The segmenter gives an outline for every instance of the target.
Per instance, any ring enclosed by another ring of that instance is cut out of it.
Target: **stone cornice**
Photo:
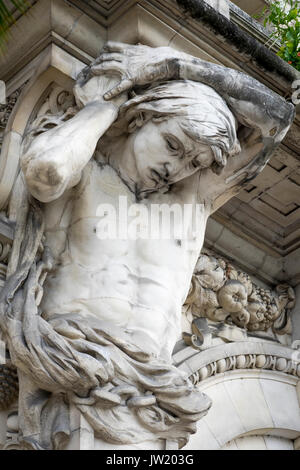
[[[257,40],[246,32],[242,31],[238,26],[211,7],[205,1],[199,0],[176,0],[178,4],[185,12],[189,12],[192,18],[203,23],[217,34],[225,39],[229,44],[240,52],[248,55],[261,67],[281,77],[286,81],[291,83],[299,77],[299,73]]]
[[[269,49],[276,53],[280,49],[280,44],[278,40],[274,41],[274,39],[270,40],[270,34],[268,29],[264,28],[261,24],[231,1],[229,1],[230,19],[242,29],[255,38],[260,42],[264,44],[268,43],[268,49]]]
[[[30,10],[30,14],[22,16],[11,28],[11,33],[6,47],[10,52],[0,59],[1,79],[9,80],[16,71],[23,67],[50,43],[55,43],[72,52],[78,58],[87,62],[97,55],[104,41],[108,38],[127,42],[136,41],[151,45],[155,37],[161,43],[152,45],[170,45],[165,43],[166,37],[164,30],[167,26],[173,29],[168,42],[176,36],[190,41],[190,35],[195,46],[203,47],[215,56],[216,60],[229,66],[235,66],[255,76],[272,88],[287,94],[291,82],[300,75],[255,38],[201,0],[136,0],[111,2],[111,8],[92,7],[82,0],[39,0]],[[160,35],[152,34],[156,29],[155,21],[160,22]],[[126,27],[118,28],[116,24],[125,21]],[[153,17],[143,15],[147,10]],[[182,49],[188,49],[188,42]]]

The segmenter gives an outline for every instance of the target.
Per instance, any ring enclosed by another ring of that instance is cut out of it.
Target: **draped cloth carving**
[[[88,321],[75,314],[61,315],[48,322],[39,310],[38,304],[42,294],[42,284],[52,265],[51,254],[47,248],[41,249],[43,234],[43,214],[37,202],[30,199],[23,241],[20,248],[17,270],[9,277],[1,294],[1,310],[0,325],[8,344],[12,360],[19,370],[20,394],[19,406],[21,441],[23,447],[39,449],[59,449],[64,447],[70,435],[68,407],[73,402],[92,426],[97,436],[113,444],[136,443],[150,439],[153,434],[158,438],[166,438],[178,441],[180,446],[185,445],[190,434],[196,431],[196,423],[209,409],[211,400],[196,390],[183,373],[173,366],[146,353],[122,338],[122,332],[110,327],[95,319]]]

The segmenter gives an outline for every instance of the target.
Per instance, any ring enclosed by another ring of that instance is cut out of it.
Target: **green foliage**
[[[12,15],[11,11],[14,6],[20,13],[25,13],[31,5],[29,0],[9,0],[4,4],[4,0],[0,0],[0,48],[3,48],[4,42],[7,37],[8,31],[11,26],[15,21],[13,14]]]
[[[277,0],[275,1],[271,1],[269,6],[264,9],[260,17],[265,16],[264,26],[272,25],[274,30],[271,36],[271,39],[277,40],[282,44],[277,54],[279,56],[299,71],[300,71],[300,0],[287,0],[283,1]]]

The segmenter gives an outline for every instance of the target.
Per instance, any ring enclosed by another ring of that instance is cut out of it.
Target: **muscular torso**
[[[57,200],[51,203],[45,204],[46,232],[46,243],[53,251],[57,264],[54,272],[49,274],[46,282],[42,307],[44,314],[49,318],[56,314],[77,313],[83,316],[94,316],[102,321],[120,327],[127,339],[145,350],[169,359],[176,341],[180,336],[180,321],[182,304],[188,292],[191,278],[196,260],[202,245],[206,218],[203,212],[203,230],[198,235],[197,241],[191,245],[177,239],[156,240],[148,239],[101,240],[97,235],[97,225],[100,219],[96,215],[99,204],[111,204],[117,208],[120,196],[127,196],[128,205],[135,203],[134,196],[110,166],[101,166],[93,159],[85,169],[80,183]],[[174,198],[161,194],[149,198],[146,203],[149,210],[151,202],[158,204],[174,202]]]

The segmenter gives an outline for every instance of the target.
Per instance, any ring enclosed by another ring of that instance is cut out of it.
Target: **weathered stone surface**
[[[75,406],[89,425],[82,428],[82,441],[88,443],[92,429],[95,437],[116,445],[134,445],[164,439],[184,445],[196,428],[195,423],[207,413],[212,401],[191,384],[186,374],[171,364],[171,355],[180,331],[181,306],[187,295],[193,271],[203,243],[207,218],[261,171],[279,142],[283,139],[293,119],[293,106],[248,76],[195,58],[171,49],[110,43],[95,62],[78,76],[73,97],[64,89],[52,99],[50,94],[33,119],[23,142],[21,164],[26,187],[16,195],[22,209],[17,216],[16,235],[8,269],[10,275],[0,295],[0,324],[8,344],[13,363],[18,367],[20,383],[19,413],[20,441],[25,448],[64,448],[73,431],[70,424],[70,406]],[[167,238],[140,237],[140,226],[125,223],[134,231],[131,237],[103,237],[99,228],[104,208],[118,208],[121,195],[129,205],[150,213],[153,205],[190,204],[187,232]],[[221,356],[216,369],[223,374],[227,364]],[[28,396],[35,395],[35,404],[28,410]],[[196,212],[197,232],[192,216]]]
[[[278,57],[265,46],[252,37],[222,15],[204,1],[190,0],[176,0],[178,4],[184,11],[189,13],[192,17],[205,24],[218,35],[221,35],[234,48],[246,54],[251,60],[255,61],[263,68],[281,76],[290,83],[299,78],[299,73]]]
[[[229,320],[238,326],[246,329],[251,332],[258,331],[267,331],[272,327],[274,332],[281,334],[291,331],[288,318],[290,310],[295,306],[295,294],[291,286],[284,284],[279,285],[273,290],[263,288],[255,284],[248,275],[224,259],[207,252],[199,257],[196,266],[189,295],[186,301],[186,307],[195,317],[205,317],[216,323],[224,322]]]

